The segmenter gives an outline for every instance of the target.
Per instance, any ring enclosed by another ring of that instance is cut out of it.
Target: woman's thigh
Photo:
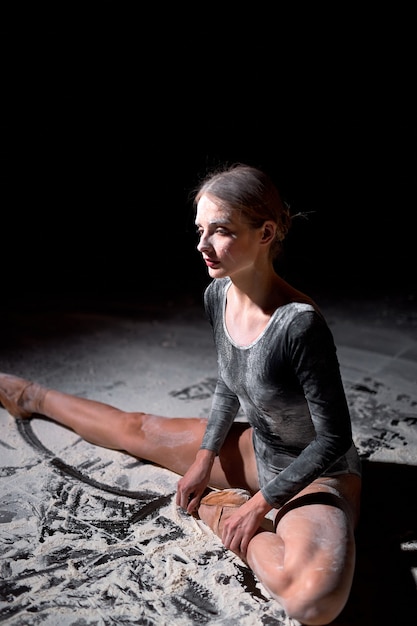
[[[254,450],[252,440],[252,429],[247,423],[241,422],[235,422],[230,430],[223,446],[213,466],[211,476],[211,486],[221,489],[228,488],[239,488],[246,489],[253,494],[259,490],[259,485],[258,474]]]
[[[275,521],[277,535],[281,538],[285,546],[286,567],[306,579],[309,585],[317,585],[317,595],[331,593],[338,589],[343,593],[343,589],[348,589],[352,581],[355,559],[355,549],[354,530],[359,514],[361,480],[357,475],[350,474],[336,477],[320,478],[304,489],[278,511]]]
[[[361,488],[362,482],[360,477],[355,474],[341,474],[340,476],[324,477],[318,478],[286,503],[277,513],[275,519],[275,528],[291,512],[304,507],[308,507],[314,505],[322,505],[325,507],[331,507],[330,511],[333,509],[338,509],[344,512],[353,529],[355,529],[359,520],[361,496]],[[328,508],[322,510],[329,512]],[[312,510],[307,508],[306,511]]]

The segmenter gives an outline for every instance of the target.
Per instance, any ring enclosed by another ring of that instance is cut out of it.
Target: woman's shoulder
[[[209,283],[204,292],[204,305],[206,313],[212,324],[215,318],[220,319],[223,309],[222,303],[224,303],[225,293],[231,280],[227,278],[220,278],[218,279],[214,279]]]
[[[325,318],[319,309],[313,303],[300,302],[294,301],[284,306],[278,319],[276,320],[277,326],[285,339],[288,346],[302,346],[306,347],[310,350],[319,352],[323,349],[334,349],[334,339],[329,326]]]
[[[287,322],[291,321],[295,319],[303,319],[306,321],[318,317],[323,318],[318,308],[314,306],[313,302],[307,302],[295,300],[287,303],[278,308],[277,311]]]
[[[323,315],[317,306],[313,302],[293,301],[284,305],[277,310],[274,317],[276,321],[282,329],[286,329],[293,334],[301,334],[312,328],[327,328],[327,323]]]
[[[205,299],[208,300],[217,299],[220,295],[224,294],[231,282],[229,277],[223,278],[214,278],[208,285],[205,290]]]

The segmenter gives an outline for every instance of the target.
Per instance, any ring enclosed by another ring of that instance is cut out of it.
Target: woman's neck
[[[232,283],[228,292],[228,300],[234,307],[238,307],[243,311],[258,308],[265,314],[270,315],[279,307],[294,301],[314,304],[311,298],[293,287],[273,271],[258,275],[254,273],[249,277],[241,278],[235,280],[231,277]]]

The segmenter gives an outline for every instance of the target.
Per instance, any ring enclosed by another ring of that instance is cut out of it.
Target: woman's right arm
[[[206,449],[201,449],[197,452],[195,460],[185,474],[178,482],[176,500],[176,504],[186,510],[190,514],[197,509],[200,501],[206,489],[210,479],[211,470],[216,456],[216,452]]]
[[[176,503],[190,513],[197,509],[201,498],[209,483],[212,468],[215,458],[223,444],[240,406],[238,399],[230,390],[219,375],[213,397],[212,404],[204,436],[199,450],[193,463],[178,483],[177,490]],[[213,280],[208,286],[204,294],[205,311],[209,322],[213,330],[221,323],[222,315],[222,292],[224,288],[224,281]]]
[[[196,459],[178,483],[176,503],[191,513],[197,508],[200,500],[210,481],[211,470],[216,456],[221,448],[234,420],[240,405],[236,395],[232,393],[219,377],[213,397],[212,405],[205,432],[200,448],[196,455]]]

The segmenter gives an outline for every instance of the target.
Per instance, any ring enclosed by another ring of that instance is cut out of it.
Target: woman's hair
[[[210,196],[216,200],[222,208],[230,210],[238,210],[250,227],[257,228],[261,227],[266,220],[272,220],[277,226],[276,235],[270,249],[272,258],[276,257],[281,250],[281,244],[288,232],[292,220],[288,206],[282,201],[278,189],[266,173],[255,167],[238,163],[211,173],[202,181],[195,194],[194,202],[196,206],[203,195]]]

